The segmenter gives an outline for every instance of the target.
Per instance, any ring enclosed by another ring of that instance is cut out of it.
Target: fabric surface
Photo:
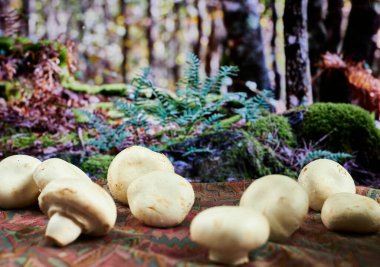
[[[151,228],[143,225],[133,217],[127,207],[118,205],[118,217],[116,226],[107,236],[99,238],[81,236],[78,240],[64,248],[59,248],[43,238],[44,232],[48,219],[39,211],[38,207],[20,210],[0,211],[0,266],[200,266],[213,266],[207,259],[207,250],[192,242],[189,238],[189,225],[192,219],[199,211],[209,207],[220,205],[234,205],[238,203],[242,193],[250,182],[229,182],[231,183],[193,184],[196,194],[196,200],[193,208],[183,224],[177,227],[166,229]],[[289,240],[282,244],[269,242],[260,248],[250,253],[251,262],[243,266],[380,266],[380,233],[372,235],[363,235],[341,234],[330,232],[322,225],[320,214],[311,211],[301,228],[293,234]],[[380,203],[380,190],[361,187],[357,187],[357,193],[376,199]]]

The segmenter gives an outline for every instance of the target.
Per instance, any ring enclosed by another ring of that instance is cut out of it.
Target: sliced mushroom
[[[185,218],[191,209],[195,199],[194,191],[191,184],[184,178],[174,173],[159,171],[154,171],[142,176],[131,183],[128,189],[129,206],[132,214],[147,225],[158,227],[170,227],[180,224]]]
[[[309,202],[307,193],[305,191],[296,181],[289,177],[281,175],[268,175],[256,180],[246,189],[241,198],[240,202],[240,206],[246,207],[262,213],[267,218],[270,225],[270,240],[280,242],[285,240],[293,234],[301,225],[304,221],[308,212]]]
[[[112,229],[115,224],[117,214],[115,202],[112,198],[103,188],[96,184],[85,179],[60,179],[49,182],[42,191],[38,199],[41,210],[50,218],[45,234],[47,238],[53,240],[58,246],[64,246],[76,240],[81,233],[93,235],[97,236],[104,235]]]
[[[0,208],[9,209],[23,208],[36,203],[39,192],[38,188],[33,179],[33,172],[41,162],[41,161],[33,157],[24,155],[15,155],[3,159],[0,163]]]
[[[207,209],[199,213],[192,221],[190,227],[190,238],[195,242],[205,247],[209,248],[209,260],[230,265],[236,265],[245,263],[249,261],[248,256],[248,252],[261,246],[267,242],[270,231],[269,224],[266,218],[260,213],[249,208],[232,206],[220,206]]]
[[[74,165],[63,160],[58,158],[52,158],[44,161],[38,166],[33,174],[33,178],[41,191],[47,184],[53,180],[58,179],[63,179],[69,177],[90,180],[90,178],[80,169]]]
[[[165,155],[152,151],[147,148],[139,146],[132,146],[122,151],[114,158],[109,167],[107,176],[108,186],[113,197],[118,201],[126,205],[128,204],[128,198],[127,194],[128,186],[136,179],[150,172],[158,170],[174,173],[174,168],[169,159]]]
[[[380,231],[380,205],[372,198],[350,193],[338,193],[329,197],[324,204],[321,213],[321,218],[323,223],[329,230],[336,231],[340,231],[358,233],[374,233]]]
[[[337,162],[327,159],[319,159],[309,163],[302,169],[298,178],[299,184],[305,189],[309,196],[310,206],[313,210],[318,211],[322,209],[323,204],[328,197],[334,194],[342,192],[352,193],[356,192],[355,184],[353,179],[346,169]]]

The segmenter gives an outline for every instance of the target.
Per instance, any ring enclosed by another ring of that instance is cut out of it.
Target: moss
[[[32,146],[37,139],[37,137],[35,134],[31,133],[21,133],[23,134],[18,134],[14,135],[11,137],[13,145],[16,148],[26,148]]]
[[[58,143],[57,142],[52,135],[49,135],[47,134],[40,137],[41,144],[42,142],[42,147],[45,148],[49,147],[54,146]]]
[[[372,115],[363,109],[359,107],[348,104],[317,103],[308,107],[304,107],[303,122],[297,127],[296,132],[299,139],[309,140],[316,142],[327,136],[321,144],[325,145],[325,149],[335,152],[357,153],[357,161],[374,170],[380,170],[380,131],[376,129]]]
[[[270,134],[275,137],[281,140],[290,147],[294,147],[296,144],[296,138],[292,131],[291,127],[288,121],[288,119],[282,116],[272,114],[267,116],[266,116],[259,119],[251,126],[253,131],[253,135],[260,140],[264,140],[268,139]]]
[[[108,168],[114,157],[109,155],[94,155],[94,156],[87,158],[81,165],[81,169],[92,177],[94,177],[106,179],[107,175]]]
[[[293,171],[287,167],[278,159],[273,151],[268,147],[259,142],[256,138],[251,136],[250,133],[244,133],[245,138],[243,140],[242,144],[241,144],[230,151],[231,158],[235,160],[235,164],[233,165],[240,167],[244,178],[250,179],[255,178],[259,178],[266,175],[273,174],[281,174],[286,175],[293,178],[297,177],[297,173]]]
[[[79,138],[76,132],[72,132],[62,136],[58,139],[57,140],[58,143],[65,144],[69,142],[73,143],[74,144],[79,144],[80,142]]]
[[[68,80],[66,76],[62,77],[62,86],[67,89],[77,92],[92,94],[116,95],[119,95],[124,96],[128,91],[128,85],[120,83],[111,84],[95,85],[90,85],[81,83],[75,80],[70,77]]]

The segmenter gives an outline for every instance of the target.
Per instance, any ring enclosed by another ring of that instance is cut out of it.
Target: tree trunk
[[[158,1],[154,0],[148,0],[147,13],[148,22],[148,26],[146,31],[146,35],[148,47],[148,58],[149,64],[153,69],[155,64],[154,48],[155,40],[157,39],[158,33],[156,27],[156,22],[157,24],[156,18],[158,11]]]
[[[309,37],[309,54],[311,75],[314,76],[318,70],[317,66],[320,60],[322,53],[326,51],[327,36],[325,26],[324,24],[325,12],[324,8],[327,4],[326,0],[315,0],[308,2],[308,19],[307,21]]]
[[[120,12],[124,20],[124,26],[125,32],[122,38],[122,45],[121,43],[122,53],[123,59],[121,67],[121,72],[122,78],[124,83],[127,83],[127,66],[128,58],[129,32],[128,18],[127,9],[127,5],[126,0],[120,0]]]
[[[32,15],[31,14],[35,13],[35,0],[23,0],[22,3],[22,14],[24,26],[23,29],[23,33],[25,36],[29,36],[33,34],[34,34],[35,30],[36,22]]]
[[[327,33],[327,45],[326,50],[334,53],[338,52],[341,44],[342,38],[342,19],[343,15],[342,12],[343,4],[344,0],[328,0],[328,7],[327,14],[325,22],[325,25]]]
[[[284,23],[285,51],[286,61],[286,79],[287,101],[287,106],[289,108],[301,105],[308,105],[312,103],[312,91],[311,84],[310,67],[308,53],[308,43],[307,20],[307,0],[287,0],[285,3],[284,15],[283,19]]]
[[[356,61],[365,61],[369,64],[372,64],[372,62],[376,45],[374,37],[378,30],[380,25],[379,15],[376,8],[379,3],[379,0],[374,1],[351,0],[352,6],[343,47],[344,57]]]
[[[202,23],[203,20],[201,12],[199,0],[195,0],[194,5],[197,9],[198,10],[197,23],[197,27],[198,35],[197,40],[194,47],[194,54],[197,55],[198,58],[201,58],[200,51],[201,53],[201,42],[203,34],[203,30]]]
[[[258,11],[258,0],[226,0],[222,2],[224,17],[224,24],[227,32],[226,61],[225,63],[238,66],[240,70],[236,79],[240,82],[235,85],[235,91],[246,91],[251,94],[253,94],[243,84],[247,81],[252,81],[256,82],[259,89],[271,89],[267,68],[265,63],[263,42],[260,24],[260,17]]]
[[[271,44],[272,60],[272,65],[274,76],[274,90],[276,99],[280,99],[281,89],[281,75],[280,75],[278,67],[276,58],[277,52],[276,42],[277,36],[277,28],[278,14],[276,6],[276,0],[271,0],[272,21],[273,25],[272,32]]]

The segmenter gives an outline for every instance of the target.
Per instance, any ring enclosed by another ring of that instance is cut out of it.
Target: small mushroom
[[[321,218],[323,223],[329,230],[336,231],[340,231],[358,233],[377,233],[380,229],[380,205],[372,198],[350,193],[338,193],[329,197],[324,203],[321,213]]]
[[[53,241],[60,246],[65,246],[76,240],[81,233],[97,236],[104,235],[112,229],[115,224],[117,214],[115,202],[112,198],[103,188],[96,184],[85,179],[61,179],[54,180],[47,184],[41,193],[38,199],[40,208],[50,219],[46,228],[45,237]]]
[[[0,163],[0,208],[9,209],[23,208],[36,203],[39,192],[38,188],[33,179],[33,172],[41,162],[41,161],[33,157],[25,155],[15,155],[3,159]]]
[[[270,240],[273,241],[282,242],[292,235],[301,225],[304,221],[308,212],[309,202],[307,193],[305,191],[296,181],[289,177],[282,175],[268,175],[256,180],[246,189],[241,198],[240,202],[240,206],[250,208],[262,213],[268,220],[270,227]]]
[[[128,204],[128,198],[127,194],[128,186],[136,179],[150,172],[158,170],[174,173],[174,168],[169,159],[165,155],[152,151],[147,148],[139,146],[132,146],[120,152],[112,161],[108,170],[107,180],[108,186],[113,197],[118,201],[126,205]]]
[[[323,204],[328,197],[334,194],[342,192],[352,193],[356,192],[355,184],[353,179],[346,169],[337,162],[327,159],[319,159],[311,162],[304,167],[299,174],[298,181],[301,186],[305,189],[309,196],[310,206],[313,210],[318,211],[322,209]]]
[[[232,206],[221,206],[210,208],[199,213],[192,221],[190,227],[190,238],[195,242],[205,247],[209,248],[209,259],[212,261],[230,265],[236,265],[245,263],[249,261],[248,256],[248,252],[261,246],[267,242],[270,231],[269,224],[266,218],[260,213],[248,208]]]
[[[195,199],[194,191],[191,184],[184,178],[174,173],[159,171],[153,171],[136,179],[129,185],[128,192],[129,206],[132,214],[139,220],[150,226],[161,227],[170,227],[180,224],[185,218],[191,209]]]
[[[63,179],[69,177],[74,178],[85,179],[90,180],[90,178],[80,169],[74,165],[63,160],[58,158],[52,158],[44,161],[37,167],[33,174],[33,178],[41,191],[47,184],[53,180],[58,179]]]

